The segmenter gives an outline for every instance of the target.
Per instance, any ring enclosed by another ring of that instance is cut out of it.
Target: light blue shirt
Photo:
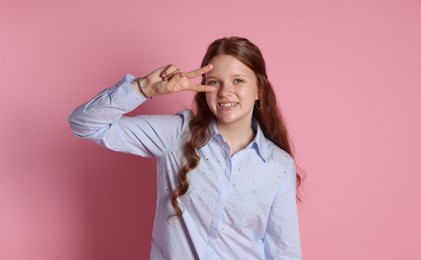
[[[231,157],[229,146],[218,131],[214,121],[210,127],[210,141],[198,150],[201,159],[198,167],[188,174],[190,186],[187,194],[179,198],[179,202],[184,212],[180,218],[172,218],[167,223],[167,217],[175,212],[170,202],[170,197],[176,186],[178,173],[185,161],[183,147],[189,135],[188,124],[192,113],[187,110],[174,115],[148,115],[129,117],[123,116],[147,100],[130,86],[135,77],[129,74],[115,86],[104,91],[87,103],[75,109],[69,118],[70,125],[76,135],[96,142],[110,149],[146,157],[154,157],[157,161],[157,200],[152,239],[151,259],[206,259],[242,260],[259,259],[301,259],[301,252],[298,219],[296,203],[296,170],[294,160],[287,153],[265,138],[258,124],[254,122],[256,136],[248,146]]]

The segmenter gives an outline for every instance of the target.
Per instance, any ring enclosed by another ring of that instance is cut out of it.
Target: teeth
[[[220,103],[219,105],[222,107],[232,107],[236,105],[238,103]]]

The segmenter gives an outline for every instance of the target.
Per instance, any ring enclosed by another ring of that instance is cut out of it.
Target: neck
[[[255,137],[255,133],[251,126],[251,122],[246,128],[244,125],[226,124],[222,124],[217,122],[217,128],[223,137],[230,147],[231,152],[231,156],[241,150],[245,148]]]

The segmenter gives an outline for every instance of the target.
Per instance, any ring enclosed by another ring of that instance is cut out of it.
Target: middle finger
[[[203,67],[189,72],[185,74],[188,79],[191,79],[199,76],[208,72],[213,69],[213,65],[211,64],[209,64]]]

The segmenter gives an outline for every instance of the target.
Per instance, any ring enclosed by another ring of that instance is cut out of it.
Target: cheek
[[[252,88],[252,90],[249,95],[250,95],[250,97],[254,100],[260,99],[259,98],[259,96],[258,87],[256,86]]]
[[[255,90],[249,89],[240,89],[242,90],[238,90],[237,93],[238,96],[245,100],[249,100],[254,102],[257,96],[257,92]]]
[[[206,93],[206,102],[208,107],[212,110],[213,105],[211,105],[215,102],[213,102],[215,99],[215,94],[213,92],[210,92]]]

